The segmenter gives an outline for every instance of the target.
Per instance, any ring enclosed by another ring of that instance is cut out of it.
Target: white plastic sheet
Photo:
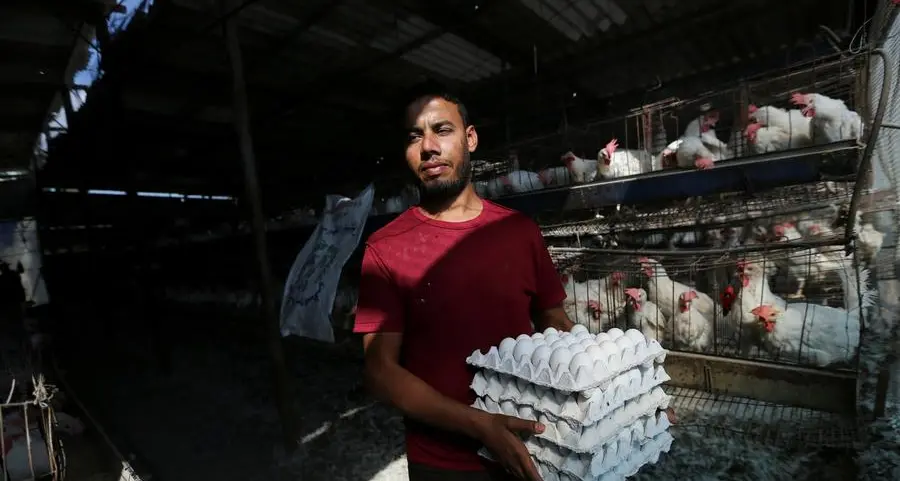
[[[32,301],[36,306],[49,303],[49,298],[42,275],[42,252],[38,240],[38,225],[34,219],[27,218],[17,222],[0,223],[0,261],[7,263],[14,271],[21,268],[21,282],[25,291],[26,301]]]
[[[320,222],[307,242],[298,254],[292,266],[285,284],[281,309],[281,336],[295,335],[327,342],[334,342],[331,313],[342,268],[359,244],[374,196],[374,186],[370,184],[354,199],[333,195],[326,196],[326,205]]]

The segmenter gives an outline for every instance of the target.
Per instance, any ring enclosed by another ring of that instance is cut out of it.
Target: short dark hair
[[[470,126],[470,118],[468,109],[458,96],[454,95],[451,90],[436,82],[432,81],[428,81],[417,85],[410,89],[404,98],[401,118],[405,123],[407,111],[410,105],[424,98],[431,99],[439,98],[457,106],[458,111],[462,120],[464,128]]]

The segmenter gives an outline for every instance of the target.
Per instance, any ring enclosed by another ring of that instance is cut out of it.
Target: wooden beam
[[[239,140],[245,180],[246,199],[250,206],[254,244],[259,271],[261,300],[263,309],[270,355],[273,366],[276,405],[281,419],[283,443],[287,453],[291,453],[297,448],[297,431],[298,427],[290,386],[290,375],[286,365],[278,312],[266,239],[266,221],[263,210],[251,135],[246,91],[244,83],[244,70],[237,30],[236,21],[225,21],[226,43],[232,67],[234,92],[235,127]],[[237,10],[239,0],[223,0],[219,3],[232,11]]]

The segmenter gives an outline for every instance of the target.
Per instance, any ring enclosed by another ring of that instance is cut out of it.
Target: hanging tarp
[[[326,196],[326,204],[321,220],[295,259],[285,283],[281,309],[281,336],[295,335],[334,343],[331,314],[342,269],[345,264],[360,242],[374,196],[374,186],[370,184],[354,199],[333,195]]]
[[[16,222],[8,222],[0,223],[0,262],[5,263],[8,269],[1,266],[0,276],[15,276],[19,278],[24,291],[25,301],[30,301],[37,305],[47,304],[49,299],[42,275],[42,252],[38,240],[38,230],[37,222],[32,219],[26,219]],[[0,282],[4,286],[11,285],[4,282]]]

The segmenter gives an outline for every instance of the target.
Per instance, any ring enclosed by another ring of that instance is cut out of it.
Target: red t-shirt
[[[357,333],[402,332],[404,336],[400,364],[443,394],[468,405],[474,401],[474,394],[469,388],[474,372],[464,361],[475,350],[486,350],[505,338],[533,332],[530,313],[559,305],[566,296],[537,225],[526,216],[485,200],[483,210],[474,220],[456,223],[428,219],[416,206],[408,210],[368,238],[363,259],[355,328]],[[462,470],[483,470],[476,441],[406,419],[407,454],[409,461],[443,469]]]

